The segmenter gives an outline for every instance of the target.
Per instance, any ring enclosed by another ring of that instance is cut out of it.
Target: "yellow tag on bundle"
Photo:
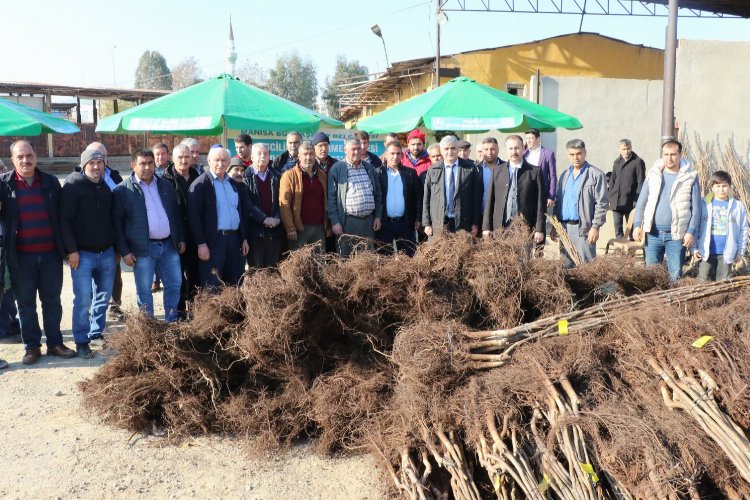
[[[692,343],[692,347],[698,348],[702,348],[710,341],[715,337],[711,336],[706,335],[708,336],[703,336],[698,339]]]
[[[543,479],[539,482],[538,487],[539,492],[543,494],[545,493],[550,486],[550,482],[549,477],[545,474],[544,473]]]
[[[559,335],[567,335],[569,334],[568,325],[568,320],[559,320],[558,323],[558,327]]]
[[[592,482],[596,483],[600,481],[597,475],[594,470],[592,465],[588,463],[581,463],[580,465],[583,472],[587,474],[591,477]]]
[[[493,475],[493,487],[495,491],[496,494],[498,494],[500,490],[501,484],[501,478],[500,474],[496,473],[494,474]]]

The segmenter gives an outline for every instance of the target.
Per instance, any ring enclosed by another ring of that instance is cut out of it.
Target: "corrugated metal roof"
[[[40,83],[22,82],[0,82],[0,94],[34,94],[41,95],[49,93],[54,96],[67,96],[96,99],[116,99],[132,101],[145,100],[151,100],[170,93],[171,91],[140,89],[103,88],[70,86]]]

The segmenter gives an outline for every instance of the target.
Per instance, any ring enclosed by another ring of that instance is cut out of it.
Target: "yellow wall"
[[[663,76],[663,50],[634,45],[592,33],[581,33],[550,38],[536,42],[476,51],[441,57],[441,68],[459,68],[462,76],[472,78],[481,83],[504,90],[506,83],[525,84],[528,98],[530,78],[539,70],[543,76],[572,76],[629,79],[662,80]],[[402,86],[398,97],[395,93],[383,97],[390,102],[386,105],[380,105],[368,110],[368,116],[431,88],[433,74],[426,74]],[[450,78],[441,78],[441,83],[447,82]]]

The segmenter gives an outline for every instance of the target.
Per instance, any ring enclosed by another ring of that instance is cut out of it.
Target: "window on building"
[[[506,90],[509,94],[514,95],[521,97],[525,97],[525,84],[519,83],[506,83]]]

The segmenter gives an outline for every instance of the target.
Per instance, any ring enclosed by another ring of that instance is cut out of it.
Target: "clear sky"
[[[391,62],[434,55],[434,0],[246,0],[236,1],[214,0],[99,0],[95,1],[73,0],[0,0],[0,80],[131,88],[138,59],[145,50],[157,50],[164,55],[170,68],[189,55],[197,59],[206,77],[222,72],[229,17],[231,12],[239,61],[248,59],[270,68],[279,54],[292,49],[311,58],[318,68],[320,85],[333,70],[336,54],[364,63],[372,73],[386,68],[381,41],[369,29],[375,22],[381,27]],[[581,16],[569,15],[449,12],[449,23],[442,29],[441,52],[445,54],[523,42],[578,31]],[[603,16],[585,16],[582,31],[596,32],[633,43],[660,48],[664,46],[666,18]],[[680,18],[679,38],[750,41],[750,20]]]

